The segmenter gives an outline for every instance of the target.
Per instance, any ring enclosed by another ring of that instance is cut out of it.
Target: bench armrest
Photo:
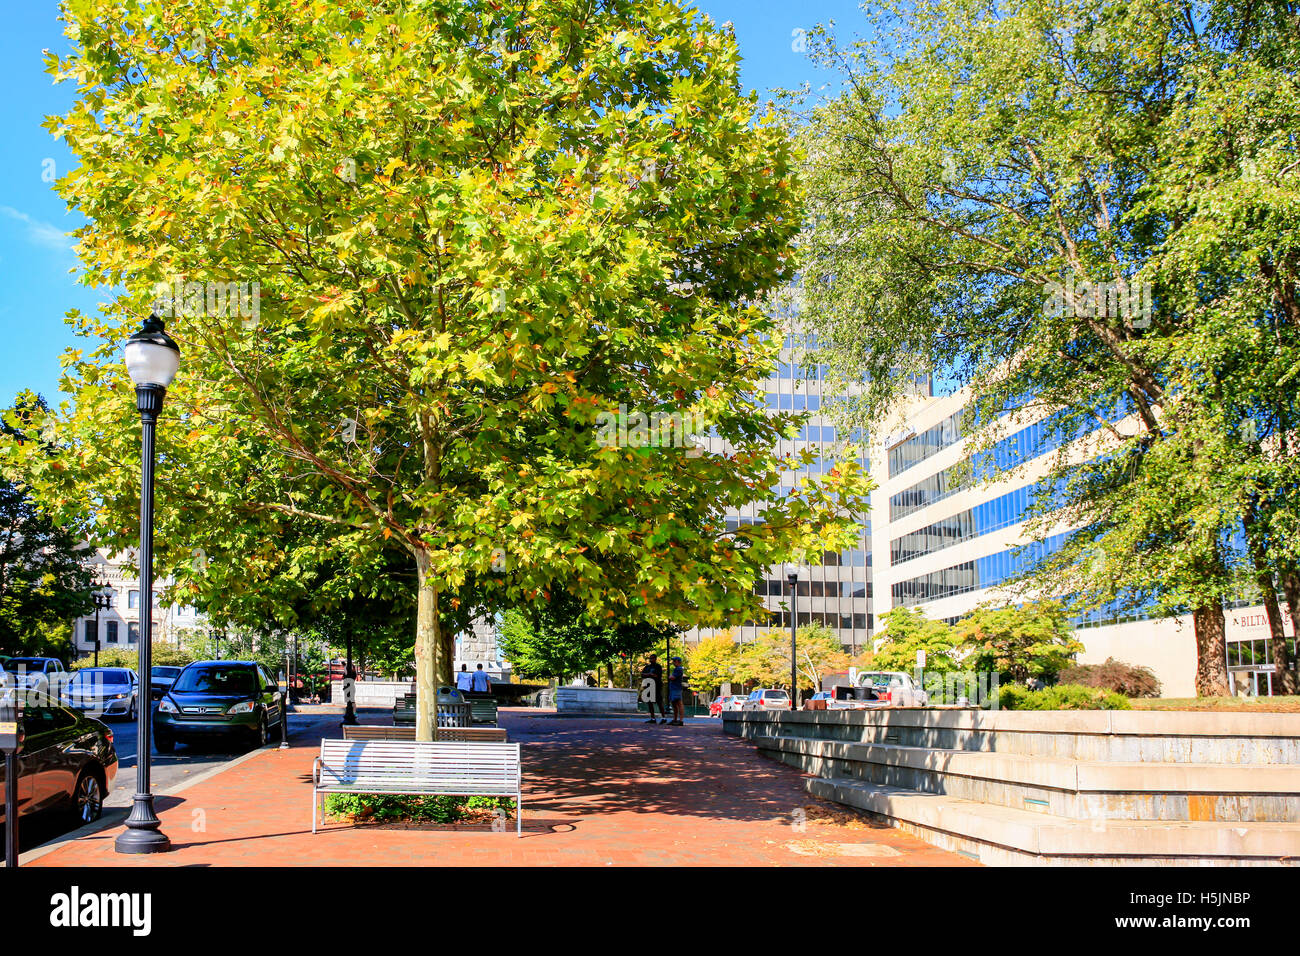
[[[319,787],[320,783],[320,776],[321,760],[320,756],[316,756],[313,761],[312,772],[312,781],[314,787]]]

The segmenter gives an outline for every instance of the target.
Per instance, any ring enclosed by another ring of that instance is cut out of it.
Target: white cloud
[[[72,244],[72,239],[58,228],[48,223],[38,220],[19,210],[6,206],[0,206],[0,214],[24,224],[26,228],[28,240],[34,244],[60,251],[70,251]]]

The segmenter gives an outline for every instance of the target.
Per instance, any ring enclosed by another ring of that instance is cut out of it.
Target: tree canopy
[[[85,559],[89,554],[74,526],[61,526],[19,485],[0,477],[0,653],[10,656],[45,655],[72,658],[70,621],[93,610],[92,572]],[[44,400],[32,395],[14,424],[0,423],[0,434],[10,442],[26,444],[33,458],[53,457],[53,451],[33,429],[13,426],[30,424],[30,417],[45,410]]]
[[[972,451],[986,450],[1030,417],[1049,419],[1033,455],[1054,454],[1031,531],[1039,540],[1070,526],[1062,546],[1032,567],[1025,595],[1056,594],[1081,609],[1141,607],[1156,613],[1192,612],[1199,650],[1198,692],[1225,693],[1223,602],[1263,589],[1283,666],[1285,655],[1273,586],[1280,582],[1293,618],[1299,619],[1295,375],[1300,366],[1300,180],[1295,137],[1300,41],[1291,4],[1096,0],[883,2],[869,7],[871,37],[841,48],[823,31],[814,53],[847,74],[843,94],[813,107],[804,135],[811,229],[804,244],[804,311],[841,376],[860,383],[851,412],[882,431],[921,373],[973,392],[964,420]]]
[[[625,0],[379,2],[359,11],[324,0],[244,6],[67,0],[70,54],[48,58],[52,75],[78,84],[74,108],[49,122],[81,162],[57,183],[61,196],[90,222],[76,234],[86,283],[122,289],[97,315],[71,314],[88,347],[69,353],[62,385],[73,397],[58,413],[64,471],[4,447],[0,462],[53,508],[74,511],[89,501],[103,545],[130,538],[138,428],[117,354],[123,339],[151,309],[164,315],[184,354],[159,427],[158,554],[161,567],[183,576],[197,542],[229,541],[242,573],[354,554],[363,565],[386,545],[406,552],[416,579],[417,736],[432,736],[432,690],[451,676],[452,612],[539,602],[560,585],[594,613],[664,624],[726,626],[755,613],[754,579],[798,550],[836,549],[851,540],[867,483],[853,455],[793,497],[769,504],[762,523],[728,531],[724,513],[759,500],[797,460],[774,450],[796,417],[763,414],[756,386],[774,367],[783,332],[754,304],[789,277],[799,217],[785,129],[740,91],[735,36],[691,9]],[[597,425],[621,407],[697,423],[721,445],[597,441]],[[287,556],[279,542],[287,521],[309,521],[315,530],[292,538],[310,553]]]

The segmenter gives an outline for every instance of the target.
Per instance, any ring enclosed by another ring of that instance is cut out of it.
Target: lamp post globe
[[[152,314],[127,341],[124,352],[128,374],[134,386],[142,427],[142,473],[140,519],[139,567],[141,601],[138,669],[142,683],[149,680],[151,669],[153,591],[153,491],[155,459],[155,428],[167,389],[178,371],[180,354],[178,344],[165,332],[162,320]],[[151,730],[152,707],[147,704],[139,708],[137,735],[137,783],[131,811],[126,823],[126,830],[115,839],[115,852],[135,854],[162,852],[170,849],[170,840],[160,829],[160,822],[154,811],[150,783],[152,735]]]

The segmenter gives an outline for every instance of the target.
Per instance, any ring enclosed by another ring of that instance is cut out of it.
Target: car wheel
[[[129,721],[135,721],[138,715],[137,706],[137,702],[133,699],[129,706],[126,718]]]
[[[99,778],[92,770],[82,770],[76,781],[73,796],[74,809],[77,820],[83,825],[91,823],[99,819],[102,813],[104,794]]]
[[[154,744],[159,753],[170,753],[174,752],[176,742],[171,736],[162,734],[155,734],[154,739]]]
[[[255,740],[255,748],[265,747],[268,742],[269,736],[265,713],[259,719]]]

